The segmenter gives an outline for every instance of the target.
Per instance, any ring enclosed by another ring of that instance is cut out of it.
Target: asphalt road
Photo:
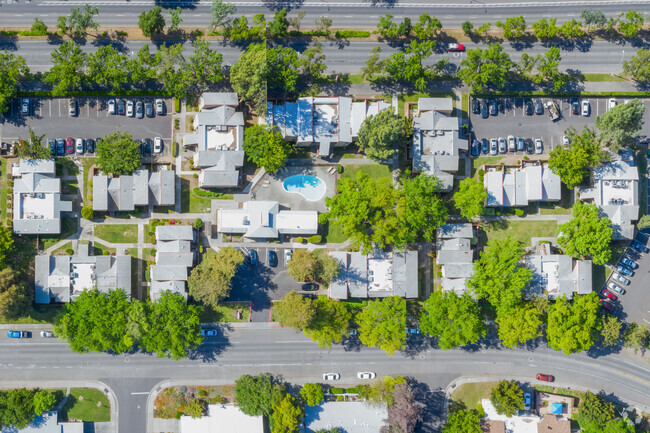
[[[362,347],[356,339],[347,341],[328,350],[322,350],[301,334],[289,329],[229,329],[224,325],[219,336],[208,340],[192,358],[177,362],[142,354],[114,356],[94,353],[82,355],[71,352],[67,345],[54,339],[8,340],[4,331],[0,336],[0,369],[3,377],[13,380],[100,380],[110,386],[118,397],[119,432],[146,432],[145,393],[151,391],[162,380],[183,380],[189,383],[205,383],[209,381],[233,381],[241,375],[268,371],[280,375],[289,382],[322,381],[322,373],[337,372],[341,374],[340,385],[357,383],[357,371],[373,371],[380,375],[400,375],[411,376],[427,384],[432,389],[444,388],[455,378],[467,375],[528,378],[532,380],[537,372],[555,374],[557,383],[570,386],[575,385],[605,392],[621,398],[649,411],[650,371],[642,360],[625,354],[596,355],[578,354],[567,356],[544,347],[533,350],[503,350],[496,348],[482,348],[474,351],[456,350],[444,351],[431,349],[419,335],[411,338],[407,350],[390,357],[380,350]],[[38,329],[36,325],[33,329],[36,336]]]
[[[641,5],[648,4],[643,0],[566,1],[504,0],[461,0],[457,1],[441,0],[283,0],[230,0],[237,8],[236,15],[244,15],[250,18],[261,11],[270,19],[275,9],[288,8],[292,17],[297,10],[306,12],[301,27],[312,27],[314,21],[325,15],[333,20],[333,28],[375,28],[380,16],[389,13],[400,20],[407,15],[413,19],[424,13],[435,14],[442,22],[444,27],[459,28],[462,21],[469,20],[479,25],[484,22],[495,22],[509,16],[525,15],[527,21],[531,22],[544,17],[557,17],[559,22],[573,18],[578,18],[582,9],[592,7],[600,9],[607,15],[615,15],[630,9],[639,10]],[[206,27],[210,21],[210,0],[167,1],[141,0],[41,0],[32,1],[3,0],[0,16],[0,26],[31,26],[34,17],[38,17],[49,25],[54,26],[59,15],[67,15],[72,7],[79,7],[87,3],[97,5],[100,9],[98,20],[101,26],[108,27],[137,26],[137,14],[158,4],[166,8],[180,6],[184,9],[182,26],[193,27]]]

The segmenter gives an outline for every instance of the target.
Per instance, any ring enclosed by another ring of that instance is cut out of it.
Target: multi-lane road
[[[650,369],[641,359],[625,354],[590,356],[584,353],[567,356],[544,347],[533,350],[503,350],[495,348],[484,348],[473,351],[459,350],[442,351],[429,348],[421,336],[410,340],[408,350],[390,357],[380,350],[363,347],[355,340],[328,350],[318,349],[317,345],[293,330],[276,328],[246,329],[222,330],[225,335],[206,342],[192,358],[176,362],[141,354],[126,355],[88,354],[81,355],[71,352],[67,345],[57,341],[21,340],[12,341],[0,336],[0,373],[5,380],[21,381],[50,380],[98,380],[108,385],[117,395],[119,433],[147,431],[147,394],[166,380],[180,380],[188,383],[231,382],[241,375],[268,372],[279,374],[289,382],[321,381],[324,372],[340,372],[342,384],[355,383],[357,371],[373,371],[380,375],[398,375],[411,376],[429,385],[431,389],[443,389],[458,376],[480,376],[533,378],[538,371],[555,375],[558,383],[605,391],[634,404],[649,413]]]

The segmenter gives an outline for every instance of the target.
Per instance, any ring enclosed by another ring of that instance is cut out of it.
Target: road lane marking
[[[150,394],[150,392],[131,392],[131,395],[146,395]]]

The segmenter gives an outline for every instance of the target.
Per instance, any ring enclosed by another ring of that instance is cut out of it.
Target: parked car
[[[156,112],[157,115],[164,115],[165,109],[164,101],[161,99],[159,98],[155,100]]]
[[[525,393],[524,396],[524,410],[528,411],[529,410],[531,409],[532,405],[532,397],[530,393]]]
[[[481,104],[481,116],[484,120],[485,119],[489,117],[488,107],[488,104],[486,100],[484,100]]]
[[[308,282],[310,283],[306,283],[301,286],[301,290],[306,291],[317,291],[318,289],[318,284],[313,282]]]
[[[91,138],[87,139],[86,140],[86,151],[89,153],[94,153],[95,151],[95,140]]]
[[[24,115],[29,115],[31,110],[30,109],[30,99],[28,98],[24,98],[22,99],[21,108],[21,113]]]
[[[618,103],[616,99],[611,98],[610,100],[609,98],[609,109],[611,109],[615,107]]]
[[[534,144],[531,138],[526,140],[527,148],[527,153],[532,154],[534,153]]]
[[[621,261],[621,263],[631,269],[636,269],[640,266],[637,263],[626,257],[622,257],[620,261]]]
[[[562,140],[564,147],[568,149],[570,145],[570,138],[568,136],[564,135],[562,138]]]
[[[535,110],[534,107],[533,101],[531,99],[527,98],[524,103],[525,103],[525,113],[526,115],[531,116],[533,115]]]
[[[69,102],[69,115],[72,117],[76,116],[78,111],[78,107],[77,102],[75,99],[71,99]]]
[[[612,300],[615,301],[619,298],[618,297],[605,288],[600,292],[602,296]]]
[[[144,117],[144,109],[142,101],[137,101],[135,105],[135,112],[136,118],[141,119]]]
[[[489,152],[489,144],[487,139],[486,138],[482,138],[481,141],[481,153],[484,154],[488,154]]]
[[[408,334],[419,334],[422,332],[416,327],[407,327],[406,332]]]
[[[49,139],[49,141],[48,142],[52,158],[53,157],[57,155],[56,141],[53,139]]]
[[[516,143],[515,138],[513,135],[509,135],[507,138],[508,144],[508,150],[512,152],[516,151]]]
[[[112,115],[116,114],[116,104],[114,99],[109,99],[108,104],[108,113]]]
[[[517,137],[517,151],[522,151],[522,153],[525,149],[525,141],[523,137]]]
[[[630,280],[627,278],[618,273],[614,273],[612,276],[612,279],[625,285],[630,285]]]
[[[377,375],[373,372],[358,372],[357,374],[357,378],[360,379],[374,379],[376,376]]]
[[[330,381],[339,380],[340,378],[340,374],[336,373],[325,373],[327,374],[323,374],[323,380],[326,381]]]
[[[585,100],[583,101],[582,102],[582,116],[588,117],[590,114],[590,105],[589,101]]]
[[[284,256],[285,266],[289,264],[291,260],[292,256],[292,250],[290,249],[285,249],[284,252]]]
[[[81,138],[77,138],[76,141],[76,153],[79,154],[83,154],[85,149],[84,142],[85,141]]]
[[[161,153],[162,153],[163,145],[162,138],[160,137],[155,137],[154,142],[153,152],[158,154]]]
[[[490,141],[490,154],[492,155],[496,155],[498,154],[498,150],[497,139],[495,138],[491,138]]]
[[[607,285],[607,289],[612,290],[620,294],[621,295],[625,294],[626,291],[617,285],[612,282],[611,282]]]
[[[547,101],[545,105],[548,111],[549,116],[553,122],[559,120],[560,116],[560,112],[558,107],[555,103],[555,102],[551,100],[552,101]]]
[[[600,301],[601,308],[602,307],[609,312],[613,312],[615,309],[614,305],[610,302],[606,300],[602,299]]]
[[[620,265],[618,265],[617,268],[616,268],[619,273],[626,276],[634,276],[634,271],[631,270],[624,266]]]
[[[52,332],[50,331],[41,331],[40,334],[41,337],[48,338],[53,338],[54,336]]]
[[[69,137],[68,137],[66,141],[66,150],[67,154],[73,154],[74,152],[74,142],[73,138]]]
[[[152,153],[152,141],[150,138],[146,138],[144,141],[144,151],[145,155],[150,156]]]
[[[215,329],[202,328],[201,331],[201,335],[209,337],[216,336],[218,335],[218,331]]]
[[[471,154],[473,157],[477,157],[479,154],[479,148],[480,144],[478,140],[476,139],[475,138],[472,142],[471,149]]]
[[[553,375],[538,373],[537,372],[536,379],[540,381],[554,382],[554,377]]]
[[[59,155],[63,155],[66,153],[65,148],[65,140],[61,138],[60,138],[58,139],[57,140],[57,154]]]
[[[145,113],[147,117],[154,117],[153,103],[150,101],[146,101],[145,104]]]
[[[128,100],[126,103],[126,115],[129,117],[133,117],[134,115],[134,103],[132,100]]]
[[[577,115],[581,114],[580,113],[580,103],[578,99],[577,98],[573,98],[571,104],[572,110],[572,114]]]
[[[28,338],[28,333],[25,331],[23,331],[9,330],[7,333],[8,338]]]
[[[479,101],[475,98],[473,98],[471,104],[472,102],[472,113],[475,114],[479,114],[480,112],[480,105]]]
[[[447,47],[447,50],[450,52],[460,52],[465,50],[465,46],[463,44],[459,43],[449,43]]]
[[[504,137],[500,137],[498,138],[499,148],[499,153],[501,153],[505,154],[507,151],[506,141]]]
[[[535,154],[541,154],[543,151],[543,143],[541,138],[537,138],[536,140],[535,138]]]
[[[358,335],[358,330],[355,328],[352,328],[348,329],[348,335],[350,336],[354,336]]]
[[[630,246],[634,249],[640,252],[644,253],[648,253],[650,250],[643,244],[636,240],[634,240],[631,244]]]
[[[270,250],[269,253],[269,265],[272,267],[277,267],[278,265],[278,260],[277,253],[274,251]]]
[[[493,116],[497,116],[498,114],[498,103],[496,99],[490,99],[489,102],[490,115]]]
[[[535,114],[540,115],[542,115],[544,111],[543,105],[541,100],[540,99],[536,99],[534,103],[535,105]]]
[[[256,251],[255,250],[251,250],[250,253],[250,264],[252,265],[256,265],[258,261],[258,256]]]
[[[118,99],[117,104],[118,110],[118,114],[121,115],[125,115],[125,103],[123,99]]]

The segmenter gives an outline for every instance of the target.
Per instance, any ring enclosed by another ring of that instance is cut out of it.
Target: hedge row
[[[224,194],[220,192],[205,191],[196,187],[195,187],[193,188],[193,192],[196,196],[203,197],[209,197],[216,198],[220,197]]]

